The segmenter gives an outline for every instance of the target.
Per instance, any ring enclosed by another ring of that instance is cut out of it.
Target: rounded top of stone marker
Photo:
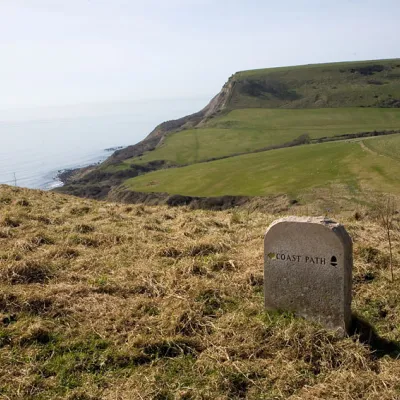
[[[340,239],[343,243],[347,244],[352,245],[352,239],[343,225],[329,218],[321,216],[316,217],[306,216],[298,217],[300,216],[289,216],[280,218],[272,222],[266,231],[265,236],[273,230],[273,228],[280,224],[297,224],[318,225],[322,226],[335,233]]]

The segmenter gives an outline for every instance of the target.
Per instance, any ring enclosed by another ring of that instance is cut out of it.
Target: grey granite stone
[[[299,217],[287,217],[274,221],[266,232],[264,244],[264,285],[265,305],[267,309],[293,312],[297,315],[319,322],[329,329],[337,330],[342,334],[348,331],[351,319],[352,257],[352,240],[343,226],[335,222],[321,217],[317,218]]]

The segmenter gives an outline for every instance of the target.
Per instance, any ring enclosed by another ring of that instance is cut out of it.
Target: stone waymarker
[[[338,330],[343,334],[348,330],[351,320],[352,253],[352,240],[343,226],[330,220],[322,218],[287,217],[274,221],[266,231],[264,246],[264,280],[265,308],[273,310],[291,311],[298,315],[320,322],[328,328]]]

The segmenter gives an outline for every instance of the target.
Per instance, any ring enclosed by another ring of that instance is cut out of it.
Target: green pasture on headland
[[[249,109],[235,110],[223,116],[212,119],[204,128],[187,130],[169,135],[161,145],[155,150],[147,153],[142,156],[127,160],[122,164],[112,168],[125,169],[132,163],[139,164],[157,160],[164,160],[183,165],[239,153],[250,152],[270,146],[283,144],[291,141],[304,134],[308,134],[312,138],[330,137],[345,134],[381,130],[400,129],[400,109],[346,108],[332,109]]]
[[[228,109],[247,108],[315,108],[338,107],[378,107],[390,103],[392,99],[400,99],[400,59],[352,62],[310,65],[263,69],[238,72],[232,77],[234,85],[227,104]]]
[[[325,188],[339,185],[352,193],[367,188],[398,192],[400,145],[394,132],[400,132],[400,59],[360,61],[294,66],[237,72],[230,77],[214,100],[200,112],[158,125],[146,139],[115,154],[98,167],[80,172],[59,191],[87,197],[107,198],[113,189],[127,187],[137,191],[149,191],[204,196],[294,194],[310,190],[317,195]],[[356,141],[349,140],[360,133],[393,134],[374,138],[363,136]],[[317,141],[327,142],[316,146]]]
[[[318,70],[319,71],[325,73],[329,71],[331,75],[335,71],[340,72],[346,69],[374,65],[391,65],[394,67],[400,63],[400,58],[394,59],[369,60],[357,61],[343,61],[327,63],[304,64],[300,65],[265,68],[240,71],[236,73],[239,79],[250,78],[254,77],[267,76],[272,73],[283,72],[287,73],[292,71],[303,74],[309,74],[314,77]]]
[[[315,188],[341,184],[350,191],[369,189],[400,193],[400,163],[390,157],[373,152],[363,145],[364,141],[345,141],[301,146],[239,156],[211,162],[195,164],[184,167],[157,171],[127,180],[124,185],[131,190],[141,192],[163,192],[194,196],[211,196],[234,195],[262,196],[276,194],[297,195]],[[369,147],[375,140],[384,142],[389,139],[399,144],[400,134],[389,137],[367,139]]]

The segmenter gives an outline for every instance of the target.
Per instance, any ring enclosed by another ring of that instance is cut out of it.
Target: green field
[[[293,71],[300,74],[303,76],[311,76],[311,72],[315,76],[316,74],[329,71],[331,75],[334,71],[339,72],[344,69],[348,69],[360,66],[365,66],[377,64],[388,65],[395,67],[399,64],[400,60],[399,58],[395,59],[388,59],[356,61],[343,61],[328,63],[305,64],[289,66],[255,69],[243,71],[239,71],[236,75],[240,78],[253,78],[264,77],[274,73],[289,73]]]
[[[139,158],[127,160],[123,163],[127,166],[132,163],[143,163],[155,160],[167,160],[180,165],[190,164],[209,159],[221,157],[237,153],[249,152],[269,146],[282,144],[290,141],[306,133],[312,138],[368,131],[400,129],[400,109],[338,108],[336,109],[310,109],[296,110],[274,109],[249,109],[235,110],[224,116],[216,118],[207,124],[206,128],[187,130],[170,135],[161,146],[154,151],[150,152]]]
[[[383,137],[370,140],[364,140],[364,144],[371,150],[375,152],[392,158],[396,160],[400,160],[400,135],[394,135],[392,136]]]
[[[282,194],[297,195],[315,188],[325,188],[332,185],[344,185],[349,192],[361,189],[372,189],[399,192],[400,188],[400,163],[387,156],[373,153],[362,147],[362,141],[344,141],[320,144],[308,145],[239,156],[212,162],[196,164],[185,167],[158,171],[125,181],[125,186],[134,191],[147,192],[163,192],[195,196],[242,195],[259,196],[275,194]],[[376,138],[365,141],[370,144],[376,141],[394,140],[400,144],[400,134],[394,137]]]

